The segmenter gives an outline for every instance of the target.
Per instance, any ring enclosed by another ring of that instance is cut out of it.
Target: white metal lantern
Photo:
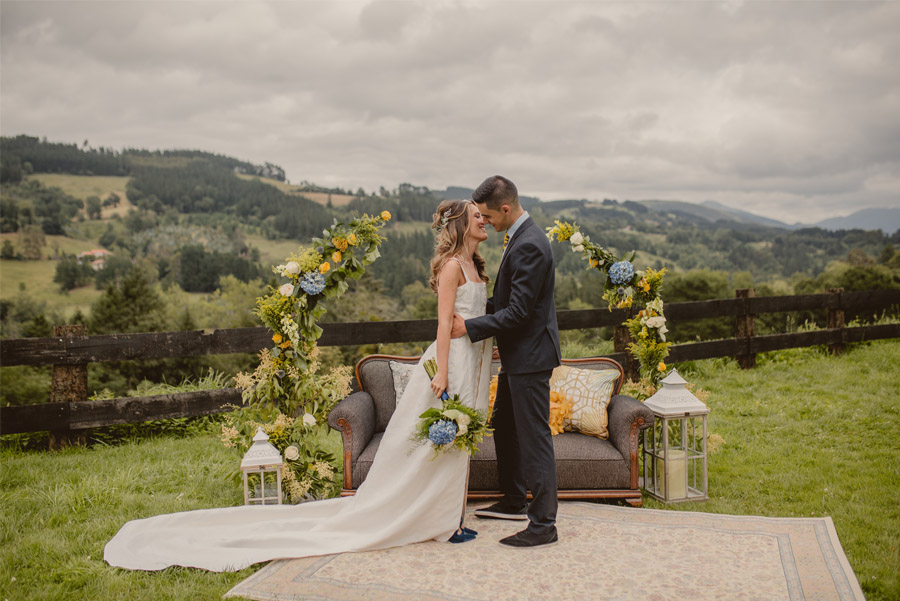
[[[674,370],[662,381],[662,388],[643,403],[655,414],[654,426],[643,431],[643,487],[652,497],[666,502],[699,501],[708,499],[707,446],[707,429],[706,418],[710,409],[684,386],[688,383]]]
[[[282,481],[281,468],[283,464],[282,457],[278,449],[268,442],[269,438],[262,429],[258,428],[253,438],[253,443],[244,456],[241,463],[241,468],[243,475],[244,501],[245,505],[255,505],[282,504]]]

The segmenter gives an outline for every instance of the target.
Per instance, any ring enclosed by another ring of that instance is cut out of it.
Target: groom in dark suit
[[[502,367],[499,377],[492,419],[501,491],[504,495],[500,502],[475,512],[477,517],[530,520],[525,530],[501,540],[501,544],[516,547],[533,547],[555,543],[558,539],[555,525],[558,501],[556,468],[551,431],[549,427],[550,379],[553,369],[560,365],[560,349],[554,297],[555,266],[548,239],[519,203],[516,185],[500,175],[487,178],[473,193],[473,199],[485,220],[498,232],[506,232],[504,252],[495,282],[493,297],[487,301],[487,315],[466,320],[455,314],[451,337],[466,335],[474,342],[496,336]],[[533,500],[529,506],[526,501],[527,488],[531,489]]]

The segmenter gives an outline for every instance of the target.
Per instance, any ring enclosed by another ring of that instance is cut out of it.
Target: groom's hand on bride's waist
[[[455,313],[453,316],[453,320],[451,328],[451,338],[459,338],[467,334],[467,331],[465,325],[465,321],[460,315]]]

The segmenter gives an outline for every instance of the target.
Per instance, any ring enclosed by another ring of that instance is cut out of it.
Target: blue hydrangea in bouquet
[[[470,455],[475,453],[484,437],[492,431],[488,424],[487,414],[465,405],[457,394],[451,395],[444,391],[441,398],[443,404],[438,408],[430,408],[421,414],[413,440],[418,444],[430,444],[435,452],[435,456],[451,449],[463,450]],[[424,367],[430,378],[433,378],[437,370],[435,359],[429,359],[424,363]]]

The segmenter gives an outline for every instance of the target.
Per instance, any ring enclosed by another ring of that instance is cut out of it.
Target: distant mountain
[[[432,190],[432,193],[436,196],[443,199],[471,199],[474,189],[456,186],[449,186],[444,190]],[[518,197],[523,207],[527,209],[539,203],[539,199],[535,197],[522,196]]]
[[[874,230],[880,229],[883,233],[890,235],[900,229],[900,208],[872,208],[860,210],[843,217],[834,217],[817,222],[812,226],[830,230],[847,230],[851,229]]]
[[[679,201],[647,200],[642,200],[637,202],[655,212],[671,213],[695,221],[702,221],[713,223],[720,221],[733,222],[742,224],[788,229],[792,227],[779,221],[759,216],[752,213],[731,208],[714,201],[705,201],[699,204]]]
[[[713,208],[737,216],[744,222],[756,223],[773,227],[786,228],[792,228],[793,226],[777,220],[761,216],[745,211],[733,208],[711,200],[701,202],[701,205]]]

